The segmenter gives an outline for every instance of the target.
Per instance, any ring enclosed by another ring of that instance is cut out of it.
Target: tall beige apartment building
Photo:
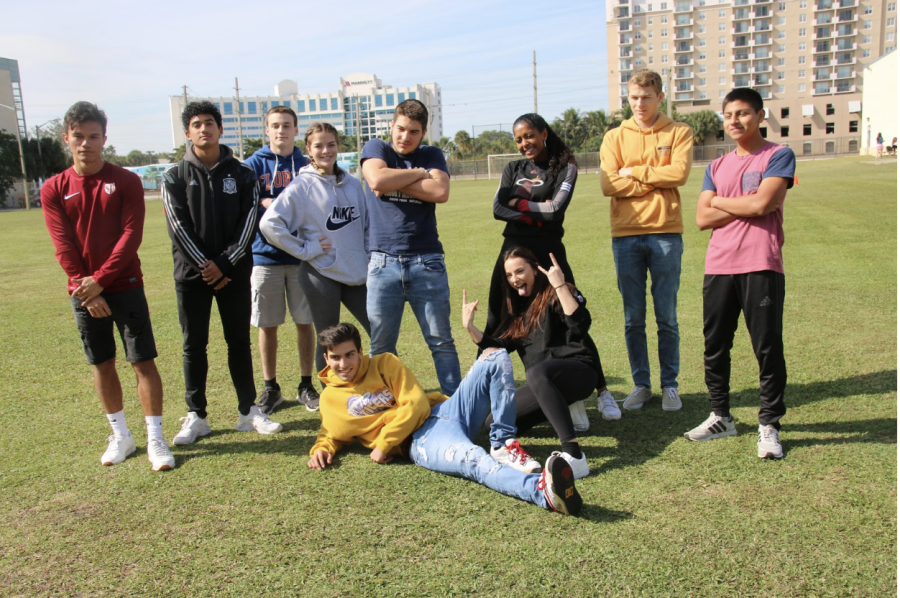
[[[790,145],[797,154],[858,152],[861,136],[862,68],[897,46],[897,0],[621,0],[607,0],[607,24],[610,109],[615,110],[627,104],[627,81],[635,70],[649,68],[662,73],[667,93],[680,113],[709,109],[721,113],[721,99],[734,87],[752,87],[761,93],[768,113],[763,133],[769,140]]]

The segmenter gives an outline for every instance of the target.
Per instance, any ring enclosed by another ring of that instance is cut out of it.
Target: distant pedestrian
[[[883,156],[884,143],[884,139],[880,131],[876,138],[876,158],[879,159]]]

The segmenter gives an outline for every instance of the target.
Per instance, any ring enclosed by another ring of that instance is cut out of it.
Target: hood
[[[348,177],[347,172],[341,171],[342,175],[338,181],[338,177],[325,175],[320,174],[315,166],[308,164],[299,170],[296,174],[296,178],[312,177],[313,179],[338,187],[342,187],[347,183]],[[336,171],[338,168],[335,164]]]
[[[330,367],[326,365],[318,374],[319,381],[328,386],[339,387],[352,387],[361,382],[366,376],[371,360],[369,356],[364,353],[360,353],[360,366],[353,381],[349,382],[344,381],[334,373]]]
[[[656,122],[654,124],[650,129],[642,129],[635,121],[633,117],[625,121],[621,125],[623,128],[642,133],[653,133],[657,132],[673,122],[674,121],[664,113],[660,112]]]
[[[206,168],[194,152],[193,144],[191,146],[184,156],[185,161],[199,168]],[[233,151],[229,146],[222,144],[219,145],[220,155],[217,165],[218,164],[227,159],[233,157]]]

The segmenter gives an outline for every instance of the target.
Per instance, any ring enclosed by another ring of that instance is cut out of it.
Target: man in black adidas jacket
[[[182,161],[167,170],[164,177],[163,194],[168,230],[173,246],[174,272],[178,311],[183,335],[183,362],[188,412],[181,429],[172,442],[176,445],[186,445],[212,432],[207,420],[206,384],[208,370],[207,349],[212,301],[216,300],[228,349],[228,366],[238,399],[239,417],[237,430],[269,434],[281,431],[282,425],[272,421],[254,405],[256,394],[251,354],[249,326],[251,307],[250,277],[252,262],[250,247],[256,232],[256,215],[259,198],[255,172],[235,158],[231,149],[218,143],[223,130],[220,111],[211,102],[192,102],[187,105],[182,115],[182,122],[190,144]]]

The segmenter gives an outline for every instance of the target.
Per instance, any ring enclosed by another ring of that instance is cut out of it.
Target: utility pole
[[[475,127],[476,126],[472,125],[472,137],[471,139],[473,155],[473,169],[474,179],[477,180],[477,165],[475,139]]]
[[[188,102],[187,89],[187,85],[183,85],[183,101],[182,112],[186,107]]]
[[[426,91],[426,97],[428,116],[428,121],[426,130],[428,137],[428,144],[433,146],[432,139],[432,132],[431,134],[432,126],[432,120],[433,118],[431,104],[431,93]]]
[[[537,114],[538,112],[538,105],[537,86],[536,63],[536,51],[533,51],[533,77],[534,99],[534,113]]]
[[[238,82],[238,78],[235,76],[235,93],[236,91],[235,99],[237,106],[238,129],[239,159],[243,162],[243,137],[242,133],[241,106]]]
[[[672,116],[673,95],[672,92],[672,67],[667,70],[667,96],[668,94],[667,103],[667,115],[671,120]]]
[[[360,116],[360,107],[359,96],[358,93],[354,95],[355,101],[355,111],[356,117],[355,121],[356,125],[356,135],[357,157],[358,170],[357,175],[361,182],[364,179],[360,163],[361,149],[361,139]]]

